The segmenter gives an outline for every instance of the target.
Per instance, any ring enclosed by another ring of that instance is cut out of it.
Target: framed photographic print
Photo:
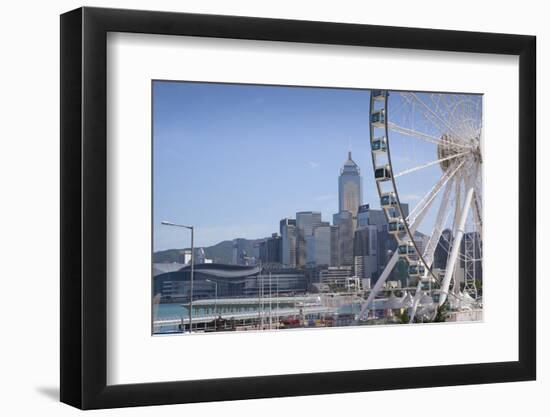
[[[85,409],[531,380],[536,376],[535,257],[535,37],[527,36],[229,16],[89,8],[82,8],[61,15],[61,266],[61,401]]]

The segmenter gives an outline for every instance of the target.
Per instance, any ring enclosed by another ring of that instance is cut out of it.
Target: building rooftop
[[[208,264],[194,264],[194,270],[195,274],[200,273],[214,278],[233,279],[240,279],[256,275],[260,272],[259,266],[249,266],[228,264],[210,263]],[[154,275],[157,278],[164,279],[163,275],[170,274],[173,278],[173,274],[189,273],[191,269],[191,265],[186,265],[177,270],[167,272]],[[273,274],[289,274],[304,273],[292,268],[281,268],[276,270],[266,271],[264,268],[264,275],[270,272]]]
[[[341,175],[344,174],[355,174],[359,175],[360,173],[360,169],[358,165],[353,161],[351,151],[349,151],[348,154],[348,158],[345,162],[341,170]]]
[[[170,262],[172,263],[153,263],[153,276],[155,276],[166,273],[170,272],[174,272],[179,270],[186,265],[183,265],[185,264],[174,262]]]

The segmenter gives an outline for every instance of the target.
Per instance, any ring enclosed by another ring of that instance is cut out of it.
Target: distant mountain
[[[211,259],[216,263],[232,264],[233,248],[233,241],[227,240],[208,247],[203,247],[206,258]],[[171,249],[155,252],[153,254],[153,263],[169,263],[176,262],[183,263],[183,252],[191,248],[184,248],[182,249]],[[238,238],[237,242],[239,249],[244,250],[250,256],[258,257],[259,248],[254,246],[265,239],[248,239]]]

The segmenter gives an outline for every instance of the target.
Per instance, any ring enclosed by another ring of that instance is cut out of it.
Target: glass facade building
[[[306,237],[311,236],[315,227],[321,225],[322,221],[320,212],[312,211],[296,212],[296,226],[297,232],[296,255],[296,266],[300,267],[305,265],[307,261],[306,256]]]
[[[194,266],[193,298],[194,300],[218,298],[251,297],[257,296],[262,286],[264,294],[273,293],[292,295],[305,293],[307,286],[304,272],[289,268],[262,269],[261,274],[259,266],[244,266],[221,264],[199,264]],[[190,294],[190,266],[185,266],[179,270],[160,274],[154,277],[154,295],[160,295],[162,303],[173,302],[188,302]]]
[[[295,219],[285,218],[280,221],[281,249],[281,261],[284,266],[289,267],[296,267],[296,248],[297,240],[296,221]]]
[[[308,266],[318,266],[322,265],[329,266],[331,263],[331,231],[332,227],[328,224],[324,224],[314,228],[312,235],[306,238],[306,262]]]
[[[378,270],[378,235],[377,226],[369,225],[355,231],[354,240],[354,262],[356,275],[360,278],[367,279],[369,278],[373,280],[377,276]]]
[[[259,256],[261,261],[265,264],[282,264],[282,259],[281,254],[282,244],[281,237],[277,233],[273,233],[271,237],[266,239],[260,243],[259,250]]]
[[[348,154],[348,159],[345,163],[340,172],[338,187],[339,189],[339,212],[346,211],[351,213],[355,223],[359,207],[362,203],[363,199],[362,190],[362,179],[358,165],[352,160],[351,151]]]
[[[357,216],[357,229],[365,227],[369,225],[369,216],[370,206],[369,204],[359,205]]]
[[[339,266],[348,266],[353,265],[353,247],[354,231],[353,216],[351,212],[347,211],[342,211],[333,215],[333,224],[338,227],[338,237],[339,259]]]

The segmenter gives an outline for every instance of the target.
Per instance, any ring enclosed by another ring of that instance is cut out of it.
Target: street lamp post
[[[262,262],[260,258],[259,265],[258,286],[258,304],[259,322],[260,330],[264,331],[263,326],[264,319],[263,314],[263,295],[264,290],[263,285],[262,264]]]
[[[170,222],[166,221],[162,221],[161,224],[163,225],[176,227],[185,228],[191,231],[191,267],[190,286],[189,309],[189,333],[192,333],[193,306],[193,295],[194,273],[194,226],[183,225]]]
[[[263,260],[259,259],[259,272],[257,277],[258,295],[258,326],[260,330],[263,330],[263,307],[262,301],[263,299],[263,292],[262,265],[262,261]],[[251,259],[250,257],[246,257],[247,260]]]
[[[271,270],[269,273],[269,328],[271,331],[272,327],[272,289]]]
[[[214,313],[217,318],[217,311],[218,293],[218,284],[217,282],[210,279],[206,279],[206,281],[215,285],[215,298]]]

